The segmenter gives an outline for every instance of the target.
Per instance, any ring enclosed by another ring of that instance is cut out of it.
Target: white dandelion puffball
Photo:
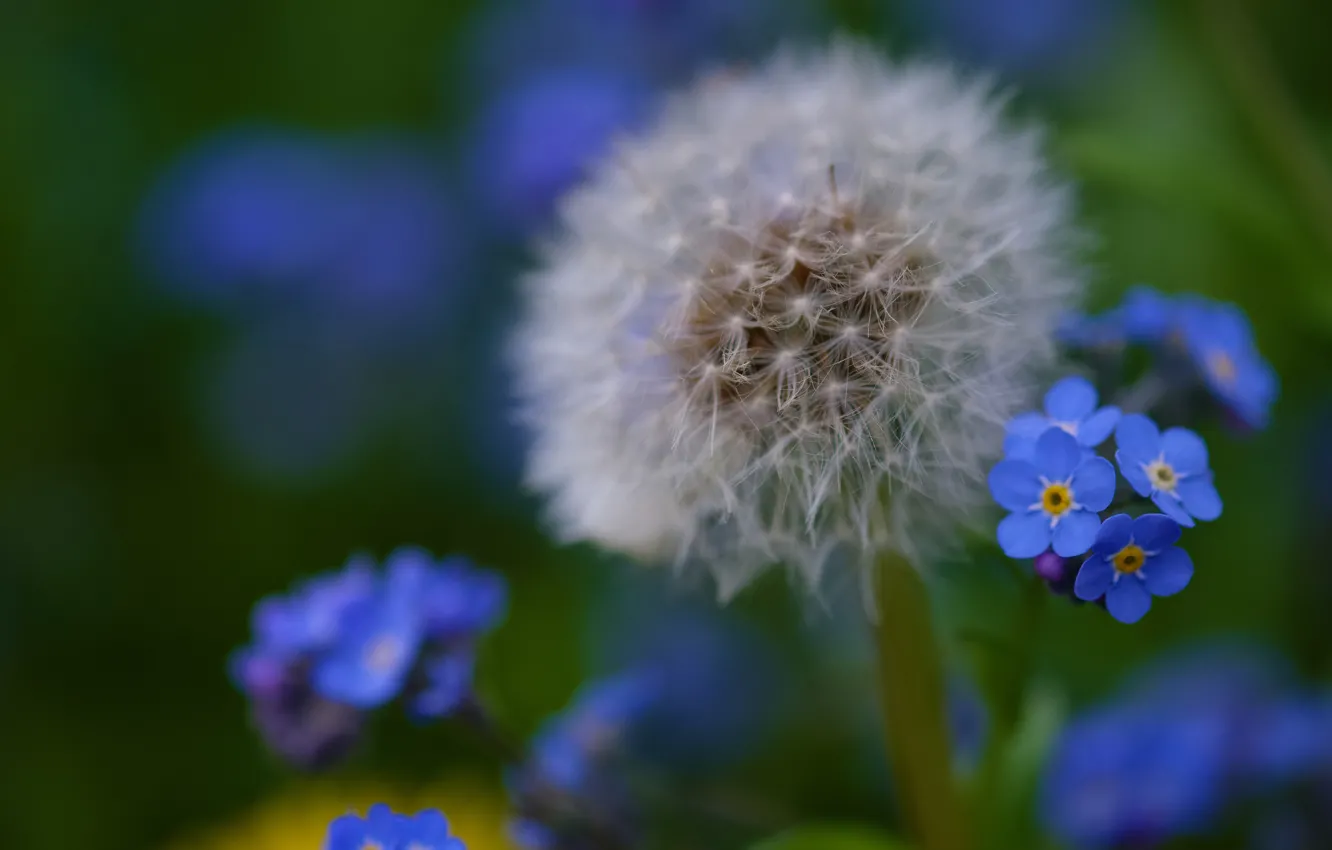
[[[708,565],[727,597],[769,564],[785,563],[816,584],[830,553],[840,550],[865,563],[880,549],[895,550],[922,566],[988,505],[984,476],[1001,451],[1003,422],[1031,400],[1036,381],[1053,366],[1052,328],[1082,289],[1069,189],[1046,170],[1037,131],[1008,126],[990,87],[938,64],[891,65],[864,47],[844,43],[818,56],[786,54],[751,73],[713,77],[669,101],[652,130],[621,145],[561,207],[561,233],[545,248],[543,265],[526,280],[525,311],[512,342],[522,414],[535,433],[527,480],[549,500],[550,518],[564,540],[591,540],[634,555]]]

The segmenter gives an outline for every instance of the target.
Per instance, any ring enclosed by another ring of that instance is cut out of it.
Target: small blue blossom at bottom
[[[1034,558],[1053,546],[1054,552],[1065,557],[1081,556],[1090,547],[1100,525],[1098,512],[1107,508],[1115,495],[1115,476],[1113,466],[1103,458],[1087,455],[1075,439],[1061,429],[1053,428],[1040,435],[1031,460],[1011,458],[998,463],[989,475],[989,487],[996,502],[1012,513],[998,525],[997,539],[1005,554],[1014,558]]]
[[[1163,514],[1147,514],[1134,519],[1124,513],[1106,519],[1097,534],[1090,555],[1084,562],[1076,578],[1075,589],[1076,596],[1085,601],[1096,601],[1104,596],[1107,610],[1114,618],[1124,623],[1135,623],[1149,611],[1153,596],[1168,596],[1179,592],[1189,584],[1194,572],[1192,561],[1184,550],[1173,545],[1181,535],[1180,524]]]
[[[466,850],[465,844],[457,837],[450,834],[448,821],[440,811],[432,809],[409,815],[395,813],[385,804],[371,805],[365,817],[354,814],[343,815],[330,823],[324,850]]]

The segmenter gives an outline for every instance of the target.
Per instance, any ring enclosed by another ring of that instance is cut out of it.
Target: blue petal
[[[1116,427],[1115,434],[1117,449],[1127,458],[1141,462],[1149,462],[1158,458],[1161,451],[1161,439],[1159,430],[1152,420],[1140,414],[1130,414],[1122,417]]]
[[[1151,596],[1141,580],[1132,576],[1124,576],[1106,592],[1106,603],[1109,613],[1118,621],[1128,624],[1136,623],[1147,613],[1151,606]]]
[[[1181,536],[1180,523],[1170,517],[1159,514],[1144,514],[1134,520],[1132,526],[1132,536],[1134,541],[1147,552],[1154,552],[1162,550],[1174,544]]]
[[[1208,521],[1218,518],[1222,512],[1222,501],[1213,483],[1211,475],[1183,479],[1177,486],[1177,493],[1185,509],[1197,519]]]
[[[1103,556],[1094,555],[1084,561],[1075,579],[1074,592],[1077,598],[1087,601],[1094,601],[1104,595],[1112,584],[1115,572],[1113,567]]]
[[[1005,458],[1010,459],[1031,461],[1035,455],[1036,439],[1019,435],[1010,434],[1005,437],[1003,446]]]
[[[1077,439],[1083,446],[1094,447],[1105,441],[1114,430],[1122,415],[1119,407],[1107,406],[1098,410],[1082,421],[1078,428]]]
[[[1071,488],[1074,500],[1085,509],[1096,512],[1106,509],[1113,499],[1116,487],[1116,478],[1113,466],[1102,457],[1092,457],[1083,462],[1074,472],[1071,481]]]
[[[1153,487],[1140,462],[1126,455],[1121,451],[1116,451],[1115,458],[1121,473],[1130,486],[1141,496],[1147,496],[1151,494]]]
[[[1072,436],[1058,428],[1050,428],[1037,441],[1034,463],[1039,473],[1054,481],[1063,481],[1068,479],[1084,457],[1083,450]]]
[[[1122,513],[1111,516],[1102,523],[1097,533],[1093,546],[1094,551],[1105,556],[1111,556],[1123,549],[1130,541],[1132,537],[1133,520],[1127,513]]]
[[[1172,465],[1177,473],[1184,475],[1196,475],[1208,471],[1208,451],[1205,443],[1199,435],[1189,429],[1181,428],[1170,428],[1162,434],[1161,445],[1166,461]]]
[[[1042,512],[1035,511],[1024,513],[1013,513],[999,523],[997,531],[997,539],[1001,548],[1010,558],[1033,558],[1046,550],[1050,546],[1051,534],[1048,517]]]
[[[1079,422],[1094,412],[1097,402],[1097,393],[1091,383],[1079,376],[1063,378],[1052,386],[1045,396],[1045,410],[1051,419],[1060,422]]]
[[[1017,415],[1006,424],[1006,434],[1013,437],[1021,437],[1035,440],[1047,429],[1053,426],[1045,415],[1038,412],[1031,412]]]
[[[1142,342],[1156,342],[1166,335],[1172,322],[1174,309],[1174,303],[1170,298],[1151,288],[1139,285],[1130,289],[1126,295],[1121,308],[1124,314],[1125,333],[1131,339]]]
[[[1193,527],[1195,524],[1194,520],[1185,509],[1177,496],[1166,492],[1156,491],[1151,494],[1151,501],[1165,514],[1183,527]]]
[[[1140,572],[1149,592],[1156,596],[1168,596],[1179,592],[1189,584],[1194,572],[1194,567],[1190,557],[1182,548],[1171,546],[1148,560]]]
[[[1059,555],[1068,558],[1082,555],[1091,548],[1101,524],[1099,517],[1095,513],[1085,510],[1074,510],[1064,515],[1051,533],[1054,551]]]
[[[1040,501],[1041,486],[1036,468],[1026,461],[1010,459],[1002,461],[991,470],[988,479],[990,491],[995,501],[1004,508],[1010,511],[1024,512]]]

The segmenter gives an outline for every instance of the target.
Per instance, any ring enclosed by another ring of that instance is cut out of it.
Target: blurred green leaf
[[[750,850],[909,850],[909,845],[895,838],[868,827],[853,825],[811,825],[797,828],[765,840],[754,846]]]

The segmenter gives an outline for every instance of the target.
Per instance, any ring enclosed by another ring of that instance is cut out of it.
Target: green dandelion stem
[[[918,572],[898,556],[891,554],[878,558],[877,593],[878,613],[877,636],[880,688],[889,758],[902,813],[921,850],[966,850],[968,846],[966,820],[952,771],[952,758],[947,724],[943,674],[927,591]]]

